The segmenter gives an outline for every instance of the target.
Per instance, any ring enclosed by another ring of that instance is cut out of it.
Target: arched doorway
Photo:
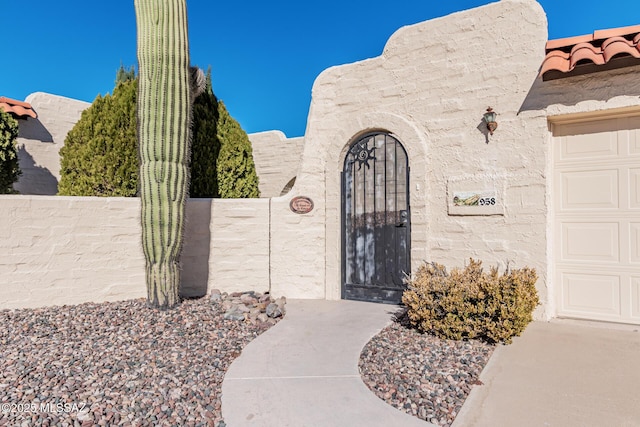
[[[350,146],[345,159],[342,175],[342,298],[347,299],[393,303],[399,303],[405,286],[404,282],[405,274],[410,274],[410,252],[411,228],[409,198],[409,171],[407,154],[402,144],[392,135],[383,131],[364,135]]]

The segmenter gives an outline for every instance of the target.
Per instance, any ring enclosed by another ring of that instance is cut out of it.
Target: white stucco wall
[[[434,260],[450,266],[461,265],[470,257],[482,259],[488,265],[535,266],[541,276],[538,284],[542,301],[546,302],[546,183],[547,123],[544,111],[520,112],[529,91],[535,82],[547,39],[545,14],[537,2],[530,0],[505,0],[489,5],[399,29],[391,38],[380,57],[326,70],[315,81],[301,169],[293,192],[273,201],[273,215],[283,219],[273,226],[280,263],[274,263],[272,278],[273,284],[289,282],[286,293],[294,297],[325,296],[333,300],[340,297],[340,173],[346,147],[360,135],[370,130],[383,130],[395,134],[408,151],[411,171],[412,239],[412,264],[415,269],[422,260]],[[504,206],[504,214],[492,216],[450,216],[448,207],[452,192],[470,189],[496,189]],[[288,210],[289,199],[298,195],[310,196],[316,204],[315,213],[297,216]],[[495,135],[488,137],[481,118],[488,105],[498,112],[499,127]]]
[[[522,112],[533,111],[543,111],[552,121],[556,118],[571,119],[572,116],[576,118],[615,113],[627,109],[636,109],[640,104],[640,66],[634,66],[614,70],[576,76],[564,79],[560,79],[543,82],[541,78],[537,79],[531,89],[522,107]]]
[[[292,179],[296,177],[300,164],[304,142],[304,137],[287,138],[285,134],[279,131],[267,131],[248,135],[252,144],[253,158],[259,179],[259,186],[261,197],[279,197],[284,188]]]
[[[190,200],[183,263],[184,295],[200,295],[212,288],[233,291],[252,289],[295,298],[341,298],[341,199],[340,176],[348,146],[368,131],[384,131],[394,134],[407,150],[411,172],[411,258],[414,271],[424,260],[460,267],[471,257],[482,260],[486,266],[536,267],[539,277],[537,285],[542,304],[535,314],[538,319],[553,318],[553,234],[551,205],[552,173],[551,149],[553,124],[626,113],[640,109],[640,66],[544,82],[537,76],[547,38],[545,13],[535,0],[506,0],[399,29],[390,39],[379,57],[326,70],[315,81],[306,136],[289,139],[279,131],[250,134],[262,198],[255,200]],[[0,304],[7,306],[82,302],[88,298],[115,299],[144,296],[143,258],[139,245],[139,200],[130,199],[6,197],[0,198],[0,215],[11,220],[0,226]],[[499,205],[491,212],[452,207],[453,193],[473,190],[495,192]],[[291,212],[290,201],[297,196],[311,197],[315,208],[305,215]],[[490,137],[481,118],[488,105],[498,112],[498,130]],[[297,181],[290,193],[276,198],[294,175]],[[30,100],[40,115],[38,104]]]
[[[57,195],[57,187],[60,177],[60,159],[59,152],[64,143],[67,134],[79,119],[82,112],[91,105],[86,102],[45,93],[37,92],[28,96],[25,101],[31,104],[38,116],[36,119],[31,118],[19,120],[18,155],[22,175],[14,185],[14,189],[22,194],[45,195]]]
[[[64,197],[51,196],[0,196],[0,217],[5,218],[0,224],[0,309],[121,300],[146,296],[144,258],[141,247],[140,204],[138,198]],[[216,288],[229,292],[252,290],[263,292],[269,290],[269,202],[265,199],[240,200],[192,199],[187,204],[185,243],[182,256],[182,296],[197,296],[206,294],[209,289]]]

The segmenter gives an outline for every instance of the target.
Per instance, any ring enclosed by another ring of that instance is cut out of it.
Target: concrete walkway
[[[232,364],[224,379],[222,390],[223,417],[229,427],[257,426],[300,427],[427,427],[432,425],[405,414],[377,398],[361,381],[358,366],[360,352],[369,339],[389,323],[395,306],[347,301],[289,300],[285,319],[250,343]],[[484,385],[474,386],[452,427],[594,427],[599,426],[640,427],[640,327],[617,329],[555,321],[550,323],[534,322],[510,345],[497,347],[480,377]]]
[[[348,301],[303,300],[287,300],[287,315],[283,320],[249,344],[232,364],[225,377],[222,389],[222,411],[226,424],[230,427],[256,426],[263,427],[361,427],[427,427],[432,425],[391,407],[375,396],[362,382],[358,369],[359,355],[365,344],[389,323],[395,306]]]
[[[530,324],[520,338],[515,338],[511,345],[497,347],[480,377],[484,385],[474,387],[452,427],[516,426],[521,427],[600,427],[604,426],[627,427],[640,427],[640,337],[639,328],[606,329],[605,325],[591,326],[580,324],[554,321],[550,323],[536,322]]]

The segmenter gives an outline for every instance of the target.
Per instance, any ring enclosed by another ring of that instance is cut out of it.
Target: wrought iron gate
[[[400,302],[403,290],[405,274],[410,272],[410,239],[409,170],[407,153],[398,140],[388,133],[372,133],[364,136],[351,145],[345,160],[342,178],[342,298],[349,299],[393,303]]]

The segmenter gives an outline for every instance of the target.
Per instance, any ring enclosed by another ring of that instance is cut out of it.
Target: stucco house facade
[[[639,27],[617,29],[576,38],[547,42],[546,14],[534,0],[505,0],[403,28],[392,36],[379,57],[326,70],[315,81],[300,167],[293,162],[279,162],[295,175],[295,185],[285,196],[272,199],[272,216],[281,219],[272,225],[276,261],[272,279],[279,292],[292,296],[337,299],[351,295],[356,298],[385,299],[378,288],[395,288],[394,279],[383,280],[391,252],[398,267],[414,269],[425,260],[461,267],[470,256],[483,261],[486,266],[536,267],[539,277],[537,285],[542,304],[536,314],[540,319],[561,316],[640,324],[640,96]],[[408,253],[409,262],[388,248],[389,232],[380,228],[402,225],[401,215],[409,216],[408,236],[391,235]],[[393,138],[406,151],[406,170],[388,164],[384,139]],[[406,171],[405,187],[393,194],[403,207],[385,207],[389,197],[388,183],[393,169],[398,176]],[[302,195],[314,202],[314,211],[299,216],[290,209],[291,201]],[[282,135],[275,133],[254,139],[254,152],[267,145],[283,147]],[[491,136],[482,118],[489,105],[497,112],[498,127]],[[468,206],[460,201],[475,197],[478,203]],[[390,221],[380,220],[381,211]]]
[[[546,13],[535,0],[505,0],[402,28],[390,38],[379,57],[327,69],[315,80],[305,136],[291,139],[278,130],[250,135],[263,200],[230,204],[234,201],[192,202],[192,231],[200,217],[209,227],[205,251],[209,267],[203,271],[205,288],[267,287],[273,294],[296,298],[355,299],[396,302],[404,288],[403,278],[426,260],[460,267],[471,257],[501,268],[530,266],[537,270],[541,304],[535,314],[538,319],[562,317],[640,324],[640,46],[640,26],[616,29],[568,39],[547,41]],[[497,113],[497,127],[492,133],[483,117],[489,106]],[[131,269],[143,271],[135,249]],[[257,262],[246,262],[255,253]]]

